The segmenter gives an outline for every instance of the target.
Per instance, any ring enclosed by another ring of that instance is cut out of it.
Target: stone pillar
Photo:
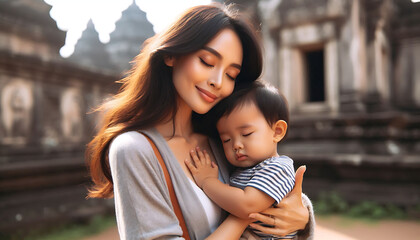
[[[400,47],[399,53],[397,57],[396,63],[395,76],[393,84],[396,88],[395,87],[396,104],[400,107],[404,109],[420,109],[420,43],[414,39],[404,41]]]
[[[398,8],[395,19],[392,23],[392,33],[393,39],[392,43],[394,56],[395,56],[393,81],[391,83],[391,102],[399,109],[418,112],[420,108],[420,29],[419,25],[420,19],[420,3],[414,3],[407,1],[394,1],[394,3]]]
[[[327,86],[325,87],[330,90],[327,93],[327,99],[329,99],[328,104],[330,108],[331,112],[339,112],[339,75],[338,52],[338,44],[336,40],[332,40],[327,42],[325,48],[325,54],[326,74],[326,82]]]
[[[281,80],[279,86],[286,99],[288,99],[289,109],[292,110],[296,108],[299,102],[298,99],[300,98],[298,95],[300,91],[296,90],[300,87],[295,85],[297,84],[292,84],[294,79],[299,78],[300,80],[303,76],[296,76],[303,73],[299,70],[300,66],[299,61],[300,58],[296,56],[298,54],[296,50],[293,49],[289,46],[283,46],[279,51],[279,64],[278,62],[279,67],[280,77]],[[300,81],[294,81],[297,83],[302,82]]]
[[[365,26],[367,33],[366,43],[367,47],[366,56],[367,61],[366,65],[368,69],[367,85],[364,94],[364,101],[368,111],[382,111],[390,108],[389,102],[390,98],[390,86],[392,73],[391,58],[391,52],[390,39],[388,38],[389,26],[389,21],[393,14],[393,9],[394,7],[390,1],[388,0],[382,2],[379,9],[377,5],[365,5],[364,14]]]
[[[278,41],[278,37],[271,34],[271,29],[278,27],[278,23],[276,17],[278,6],[282,1],[280,0],[261,0],[258,4],[259,14],[261,17],[262,22],[261,25],[261,29],[264,51],[264,60],[263,79],[269,82],[276,87],[282,92],[285,93],[285,89],[280,86],[279,70],[279,60]]]
[[[363,65],[363,50],[364,50],[362,38],[363,34],[360,26],[360,4],[359,0],[351,1],[350,19],[349,17],[342,27],[340,36],[341,36],[339,47],[340,57],[340,110],[343,112],[362,112],[366,110],[361,99],[361,91],[365,83],[365,69]]]

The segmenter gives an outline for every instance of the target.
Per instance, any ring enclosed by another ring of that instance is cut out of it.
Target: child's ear
[[[273,141],[277,143],[281,141],[284,137],[287,131],[288,126],[286,122],[283,120],[278,120],[273,126],[274,135],[273,137]]]
[[[164,61],[167,66],[172,67],[174,66],[175,58],[172,56],[167,55],[165,56],[164,57]]]

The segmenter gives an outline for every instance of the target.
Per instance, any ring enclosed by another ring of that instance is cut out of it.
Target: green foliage
[[[314,208],[317,214],[325,214],[338,213],[342,213],[348,210],[349,207],[347,203],[338,193],[332,192],[326,193],[328,192],[324,192],[320,194],[319,198],[314,204]]]
[[[397,206],[390,204],[385,205],[381,204],[371,201],[364,201],[354,204],[350,204],[345,201],[338,193],[334,192],[325,192],[320,194],[318,200],[314,202],[314,209],[316,214],[324,215],[333,214],[340,214],[356,218],[375,219],[373,220],[389,218],[390,219],[400,219],[407,218],[406,212],[401,208]]]

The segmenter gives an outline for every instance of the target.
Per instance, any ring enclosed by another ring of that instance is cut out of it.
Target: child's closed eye
[[[253,132],[249,132],[251,133],[243,134],[242,136],[246,137],[251,135]]]
[[[226,143],[230,141],[230,139],[225,139],[221,141],[224,143]]]

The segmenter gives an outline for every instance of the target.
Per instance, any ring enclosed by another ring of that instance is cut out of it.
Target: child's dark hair
[[[266,120],[270,126],[279,120],[283,120],[288,124],[289,118],[288,103],[284,96],[274,87],[265,82],[259,81],[255,81],[250,87],[239,90],[226,98],[220,102],[217,107],[220,112],[217,117],[216,122],[222,117],[230,115],[233,111],[239,107],[243,106],[250,103],[254,103],[261,112]]]
[[[279,120],[284,120],[287,124],[289,121],[289,113],[287,100],[276,88],[267,83],[260,80],[256,80],[252,84],[234,91],[231,95],[221,101],[206,114],[207,126],[205,133],[213,137],[217,136],[216,124],[221,117],[230,115],[237,108],[246,105],[244,104],[254,103],[263,115],[269,125],[271,126]]]

